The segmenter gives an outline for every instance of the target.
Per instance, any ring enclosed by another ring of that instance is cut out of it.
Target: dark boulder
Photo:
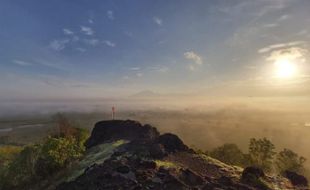
[[[167,153],[171,153],[183,151],[188,151],[189,149],[182,141],[179,137],[173,134],[167,133],[162,135],[161,135],[155,140],[155,144],[156,143],[163,145],[164,148]]]
[[[85,146],[86,144],[86,148],[89,148],[105,142],[113,141],[122,139],[127,140],[132,140],[143,139],[152,140],[158,137],[159,133],[156,128],[153,127],[149,125],[142,125],[139,122],[131,120],[109,120],[105,121],[101,121],[95,124],[95,126],[91,134],[90,138],[86,141]]]
[[[272,189],[261,179],[265,177],[265,175],[262,169],[257,167],[251,166],[253,167],[249,167],[245,168],[242,174],[241,178],[241,182],[252,186],[262,190],[268,190]]]
[[[308,186],[308,182],[306,178],[303,176],[291,171],[285,171],[284,173],[285,177],[289,179],[294,186]]]
[[[242,175],[242,179],[246,180],[248,177],[252,177],[253,176],[257,178],[264,177],[265,175],[262,169],[261,169],[257,167],[252,166],[250,167],[246,167],[243,172]]]

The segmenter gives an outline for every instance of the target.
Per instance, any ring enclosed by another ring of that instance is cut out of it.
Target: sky
[[[187,94],[241,96],[307,96],[310,91],[309,41],[310,37],[310,0],[304,0],[192,0],[173,0],[169,1],[161,0],[54,0],[50,1],[34,0],[0,0],[0,99],[44,99],[79,98],[95,98],[128,96],[141,91],[148,90],[164,94]]]

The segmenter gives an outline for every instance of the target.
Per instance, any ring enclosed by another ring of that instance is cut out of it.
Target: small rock
[[[128,166],[124,165],[125,166],[119,166],[116,170],[117,172],[122,173],[124,174],[129,173],[130,169]]]

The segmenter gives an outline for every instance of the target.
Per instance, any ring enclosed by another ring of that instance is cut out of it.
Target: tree
[[[277,152],[274,152],[275,147],[270,140],[266,139],[267,138],[259,139],[252,138],[251,140],[250,138],[249,153],[249,154],[252,164],[265,170],[270,170],[270,169],[272,165],[273,158],[276,153]]]
[[[57,113],[53,118],[54,119],[56,124],[57,136],[60,137],[67,137],[74,136],[75,132],[76,134],[76,129],[65,115],[61,113]]]
[[[282,173],[286,171],[287,170],[299,173],[302,173],[304,170],[304,163],[306,160],[304,157],[300,156],[296,153],[289,149],[285,149],[283,150],[277,154],[276,161],[276,165],[280,173]]]
[[[237,165],[242,166],[244,165],[243,160],[244,162],[244,155],[241,150],[240,150],[236,144],[225,144],[221,146],[214,149],[209,153],[211,157],[215,158],[227,164],[233,165]]]

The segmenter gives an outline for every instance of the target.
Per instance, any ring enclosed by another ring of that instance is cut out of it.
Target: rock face
[[[119,140],[119,139],[128,140],[146,139],[149,140],[154,139],[159,136],[159,133],[156,128],[153,127],[149,125],[142,125],[139,122],[130,120],[109,120],[107,121],[101,121],[95,124],[95,126],[92,132],[91,136],[86,142],[86,148],[90,148],[97,145],[105,142]]]
[[[308,180],[303,176],[291,171],[285,171],[285,177],[287,177],[291,182],[294,186],[304,186],[304,187],[308,186]]]

